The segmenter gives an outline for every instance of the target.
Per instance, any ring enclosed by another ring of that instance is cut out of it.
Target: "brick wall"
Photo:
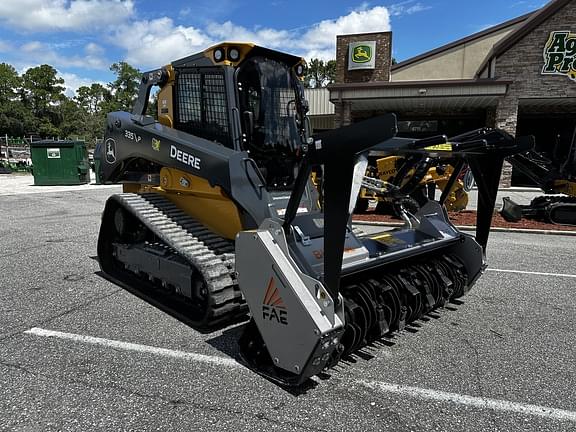
[[[390,81],[391,52],[391,32],[382,32],[380,33],[370,33],[350,35],[343,35],[337,36],[336,61],[336,70],[335,83],[351,83],[381,81]],[[360,42],[362,41],[376,41],[376,59],[375,69],[371,70],[358,70],[348,71],[348,45],[352,42]]]
[[[559,11],[530,32],[496,60],[495,77],[513,81],[509,88],[507,95],[499,101],[493,120],[495,124],[488,124],[502,129],[514,135],[516,134],[519,109],[518,104],[520,99],[535,98],[557,98],[576,97],[576,82],[570,80],[567,76],[555,75],[541,75],[544,62],[543,52],[551,31],[557,31],[570,30],[576,33],[576,0],[569,3]],[[510,186],[511,168],[507,163],[503,169],[501,186]]]
[[[509,96],[513,97],[530,98],[576,97],[576,82],[570,80],[567,76],[555,75],[542,75],[541,71],[544,64],[543,51],[551,31],[571,30],[576,33],[576,0],[569,3],[554,15],[545,21],[513,46],[505,53],[496,59],[496,77],[504,79],[509,79],[514,81],[509,90]]]

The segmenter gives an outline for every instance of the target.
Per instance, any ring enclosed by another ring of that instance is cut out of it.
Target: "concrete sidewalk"
[[[94,189],[117,188],[120,192],[121,185],[96,185],[93,180],[90,184],[78,185],[56,186],[34,186],[34,177],[30,174],[2,174],[0,177],[0,196],[22,194],[44,193],[68,191],[80,191]],[[502,198],[509,196],[511,199],[519,204],[529,204],[532,199],[544,193],[539,189],[533,188],[513,188],[509,189],[499,190],[496,202],[496,210],[502,208]],[[478,190],[474,188],[469,194],[469,203],[466,209],[473,210],[477,210]],[[96,179],[94,172],[91,172],[91,179]],[[438,192],[438,198],[441,192]]]
[[[496,202],[496,209],[499,210],[502,208],[502,199],[505,197],[509,197],[518,204],[526,205],[530,203],[533,198],[543,195],[545,194],[541,189],[535,188],[512,188],[508,189],[502,189],[498,191]],[[474,189],[469,192],[469,202],[466,210],[477,210],[478,194],[478,189]]]
[[[121,190],[121,185],[96,185],[93,180],[91,184],[75,185],[53,186],[34,186],[34,177],[30,174],[2,174],[0,177],[0,196],[44,193],[68,191],[81,191],[95,189],[114,189]],[[95,179],[95,175],[92,171],[90,179]]]

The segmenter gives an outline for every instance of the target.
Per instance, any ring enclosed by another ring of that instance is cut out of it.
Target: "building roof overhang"
[[[346,102],[351,104],[353,110],[419,110],[423,109],[434,110],[449,110],[480,109],[495,106],[499,98],[506,94],[511,81],[488,79],[468,80],[383,82],[335,84],[329,85],[330,101],[334,103]]]

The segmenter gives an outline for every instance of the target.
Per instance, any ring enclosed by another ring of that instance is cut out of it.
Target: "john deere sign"
[[[572,33],[568,31],[557,31],[551,33],[544,49],[544,65],[542,70],[542,74],[547,75],[567,75],[571,80],[576,81],[576,33]]]
[[[375,69],[375,55],[376,41],[366,41],[364,42],[354,42],[349,44],[349,53],[348,70],[369,69]]]

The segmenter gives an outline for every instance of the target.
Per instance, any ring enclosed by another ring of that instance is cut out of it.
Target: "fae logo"
[[[366,45],[358,45],[353,48],[352,59],[353,63],[363,63],[370,62],[372,58],[372,50],[370,46]]]
[[[280,324],[288,325],[286,307],[275,283],[274,277],[271,277],[266,291],[263,303],[262,310],[263,315],[262,316],[264,320],[275,321]]]
[[[544,75],[564,75],[576,82],[576,34],[569,31],[555,31],[550,33],[550,36],[546,44],[543,52],[544,60],[544,65],[541,73]]]

